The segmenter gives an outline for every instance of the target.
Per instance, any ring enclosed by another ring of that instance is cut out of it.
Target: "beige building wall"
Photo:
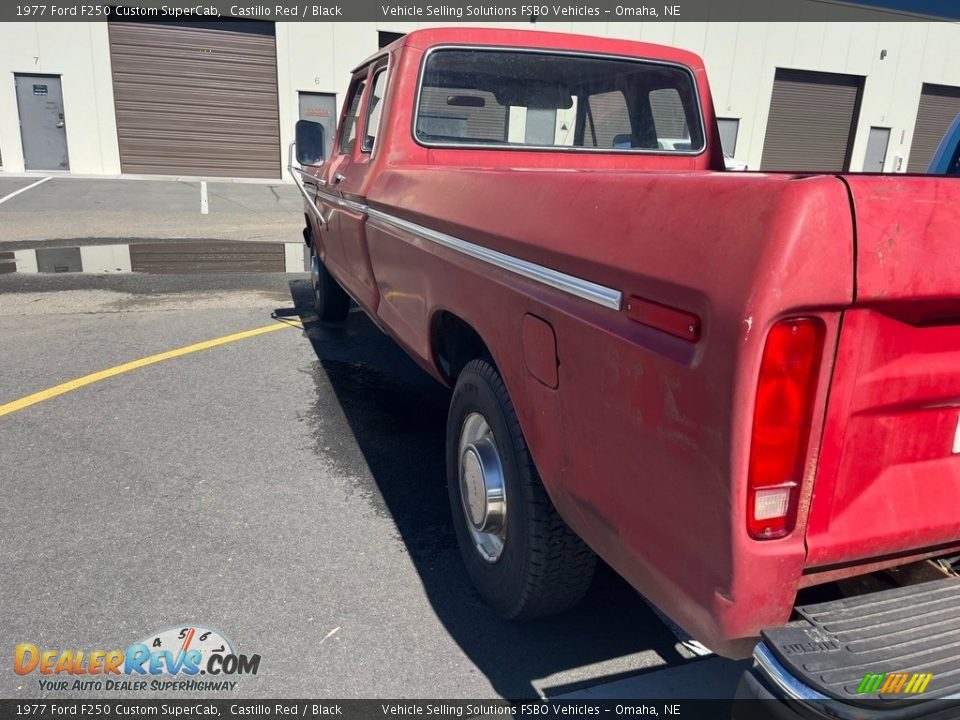
[[[15,73],[61,75],[70,170],[74,174],[118,175],[120,170],[107,23],[64,22],[60,23],[0,23],[0,151],[5,172],[22,172],[24,168],[14,77]]]
[[[284,169],[290,163],[289,148],[293,140],[294,125],[299,117],[299,92],[336,93],[338,113],[347,93],[352,70],[368,56],[378,49],[378,31],[375,23],[277,23],[276,36],[278,59],[278,90],[280,98],[279,111]]]
[[[741,119],[736,157],[747,162],[751,169],[759,168],[776,68],[785,68],[856,75],[866,77],[850,168],[862,170],[870,126],[891,128],[891,139],[884,170],[893,171],[900,156],[903,170],[906,166],[923,82],[960,87],[960,63],[950,61],[950,48],[960,44],[960,24],[912,22],[854,23],[709,23],[700,38],[693,28],[678,24],[671,39],[663,29],[660,39],[696,52],[704,58],[711,83],[718,116]]]
[[[960,24],[925,22],[831,23],[711,23],[631,22],[627,23],[512,23],[519,27],[627,38],[678,46],[700,54],[706,62],[718,116],[740,119],[736,156],[755,170],[760,164],[770,100],[776,68],[852,74],[866,77],[852,158],[852,170],[862,170],[870,126],[892,129],[885,170],[906,169],[922,83],[960,86],[960,67],[955,50],[960,44]],[[107,23],[0,23],[0,151],[5,172],[24,171],[13,73],[45,73],[62,75],[71,172],[75,174],[113,175],[120,173],[110,62]],[[379,31],[408,32],[418,27],[417,23],[280,23],[276,27],[278,87],[281,134],[278,162],[286,167],[300,91],[336,93],[338,106],[343,102],[352,68],[377,49]]]

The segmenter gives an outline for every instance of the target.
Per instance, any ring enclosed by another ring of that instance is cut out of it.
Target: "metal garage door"
[[[858,76],[777,69],[771,101],[760,170],[843,171],[849,168],[850,155],[859,109],[863,78]]]
[[[925,173],[943,136],[956,116],[960,113],[960,88],[947,86],[924,84],[922,90],[911,148],[908,166],[909,172]]]
[[[419,130],[425,134],[448,138],[485,141],[503,141],[507,140],[508,122],[508,108],[498,102],[492,92],[471,88],[466,89],[424,86],[422,90],[419,109]],[[459,94],[482,97],[484,101],[482,105],[476,106],[453,107],[448,104],[448,97]]]
[[[281,174],[275,38],[272,23],[226,21],[205,23],[150,23],[112,22],[109,29],[121,167],[124,173],[278,178]]]
[[[141,243],[130,245],[131,271],[158,274],[177,274],[227,272],[285,272],[285,249],[283,243],[273,243],[210,241],[201,243],[191,242]]]

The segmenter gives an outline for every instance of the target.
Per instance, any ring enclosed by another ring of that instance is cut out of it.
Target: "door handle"
[[[347,180],[345,176],[339,173],[338,173],[334,175],[334,182],[335,184],[339,184],[345,180]]]

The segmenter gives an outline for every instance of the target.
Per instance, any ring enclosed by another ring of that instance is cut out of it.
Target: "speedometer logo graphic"
[[[215,654],[225,657],[235,655],[233,645],[220,631],[198,625],[173,627],[152,634],[140,642],[152,652],[168,651],[174,656],[197,650],[200,654],[200,659],[196,664],[203,669],[199,674],[205,674],[211,657]]]

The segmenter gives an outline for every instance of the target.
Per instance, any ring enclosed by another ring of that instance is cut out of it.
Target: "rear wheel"
[[[321,321],[338,322],[343,321],[347,316],[350,305],[350,298],[329,272],[319,257],[315,241],[311,247],[311,283],[313,294],[315,312]]]
[[[447,473],[450,502],[458,543],[469,574],[479,593],[498,613],[507,618],[527,618],[557,613],[578,603],[589,588],[597,558],[560,517],[546,494],[526,445],[505,386],[497,370],[486,360],[474,360],[460,373],[451,403],[447,427]]]

